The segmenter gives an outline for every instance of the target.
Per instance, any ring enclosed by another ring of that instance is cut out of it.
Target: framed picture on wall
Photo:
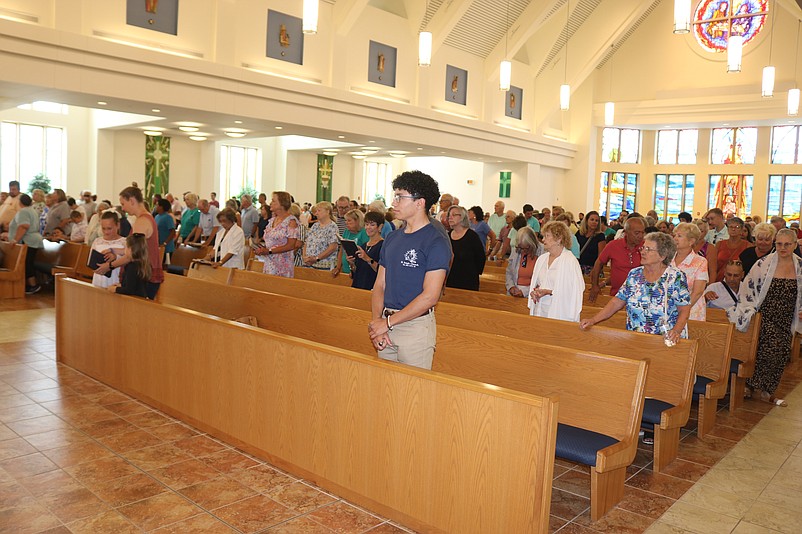
[[[467,95],[467,81],[468,71],[451,65],[446,65],[445,92],[445,100],[462,105],[466,105]]]
[[[272,10],[268,10],[267,29],[267,57],[300,65],[303,65],[303,57],[304,35],[302,31],[302,19],[287,14]]]
[[[392,87],[396,86],[396,72],[397,50],[396,48],[380,43],[374,41],[370,41],[369,46],[368,71],[368,81]]]
[[[505,94],[505,116],[521,120],[522,116],[522,88],[511,86],[509,90]]]
[[[127,0],[126,9],[126,24],[173,35],[177,35],[178,8],[178,0]]]

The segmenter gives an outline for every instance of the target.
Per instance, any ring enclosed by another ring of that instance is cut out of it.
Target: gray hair
[[[646,220],[645,220],[641,217],[628,217],[625,221],[623,226],[625,231],[628,231],[633,221],[638,221],[643,225],[644,229],[647,227]]]
[[[676,253],[676,245],[672,237],[667,234],[659,232],[654,232],[645,236],[644,241],[651,241],[655,243],[657,247],[657,252],[659,256],[663,257],[663,262],[666,266],[670,265]]]
[[[523,245],[528,247],[535,253],[537,253],[540,244],[536,234],[530,226],[525,226],[517,231],[517,238],[518,246]]]
[[[776,239],[782,236],[787,236],[791,237],[793,242],[796,243],[797,241],[797,235],[795,231],[789,228],[783,228],[779,230],[778,231],[775,238],[775,243]]]
[[[368,211],[375,211],[383,215],[387,214],[386,213],[386,207],[383,201],[379,199],[372,201],[368,206]]]
[[[466,228],[470,228],[470,222],[467,214],[467,210],[462,206],[452,205],[448,210],[447,214],[449,217],[452,211],[458,211],[461,216],[460,226]]]

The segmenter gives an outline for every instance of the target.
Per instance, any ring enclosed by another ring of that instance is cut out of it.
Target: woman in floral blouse
[[[676,245],[670,235],[657,232],[646,235],[641,252],[641,266],[632,270],[614,298],[598,313],[593,317],[580,322],[581,328],[586,329],[595,324],[604,321],[626,306],[627,314],[627,330],[664,335],[668,344],[675,344],[680,337],[687,338],[686,324],[689,318],[691,297],[685,275],[678,269],[670,266],[676,252]]]
[[[336,265],[336,253],[339,241],[339,236],[337,226],[332,214],[332,203],[323,201],[313,207],[313,212],[317,218],[317,222],[310,229],[304,244],[303,256],[304,266],[322,270],[332,270]]]
[[[262,246],[254,250],[264,264],[263,273],[286,277],[293,277],[294,271],[294,264],[293,260],[295,245],[299,235],[299,224],[297,219],[288,212],[291,205],[291,196],[286,192],[273,192],[270,208],[272,215],[265,229],[264,236],[264,242]]]

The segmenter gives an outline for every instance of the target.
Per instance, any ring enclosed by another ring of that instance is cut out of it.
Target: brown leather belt
[[[385,308],[384,309],[382,315],[384,317],[388,317],[395,314],[396,312],[401,310],[393,310]],[[422,317],[427,315],[433,312],[435,310],[432,308],[430,308],[418,317]]]

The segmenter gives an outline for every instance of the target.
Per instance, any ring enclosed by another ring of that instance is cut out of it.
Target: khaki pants
[[[378,352],[379,358],[431,370],[436,341],[436,323],[433,311],[431,313],[403,323],[393,327],[393,331],[388,333],[393,345]]]

